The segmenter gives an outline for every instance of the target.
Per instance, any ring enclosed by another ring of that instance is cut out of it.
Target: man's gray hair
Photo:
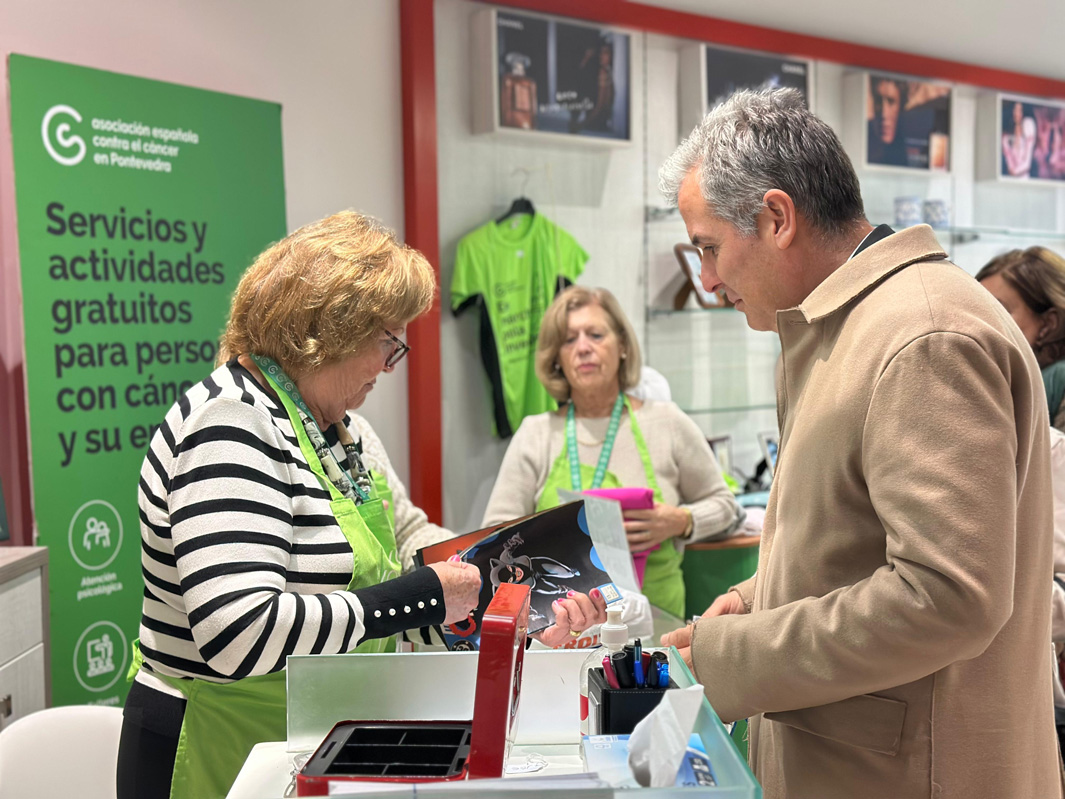
[[[671,203],[676,204],[681,185],[692,169],[698,169],[702,195],[716,216],[733,225],[744,236],[754,235],[765,192],[774,188],[788,193],[800,213],[823,234],[832,238],[847,231],[865,215],[856,173],[833,129],[807,109],[802,95],[795,88],[757,91],[738,91],[711,111],[665,162],[659,172],[659,188]]]

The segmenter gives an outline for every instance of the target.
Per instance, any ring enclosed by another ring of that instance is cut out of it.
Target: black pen
[[[621,652],[616,652],[611,655],[611,661],[616,676],[621,688],[630,688],[634,687],[632,672],[629,663],[630,654],[623,651]]]

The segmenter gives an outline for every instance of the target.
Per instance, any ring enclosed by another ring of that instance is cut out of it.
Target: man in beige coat
[[[1062,796],[1049,666],[1052,506],[1046,400],[1032,350],[1002,307],[965,272],[948,262],[931,229],[921,226],[897,233],[866,222],[856,174],[836,137],[793,90],[737,94],[709,114],[660,172],[664,192],[678,203],[692,242],[703,250],[702,281],[707,290],[724,290],[754,329],[778,331],[784,364],[778,398],[780,444],[756,576],[718,599],[699,622],[666,638],[681,648],[722,720],[751,719],[750,761],[768,799],[905,799],[927,797],[1050,799]]]

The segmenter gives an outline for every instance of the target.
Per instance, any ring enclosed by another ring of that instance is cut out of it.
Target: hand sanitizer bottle
[[[628,627],[621,619],[622,609],[618,607],[607,609],[607,620],[600,628],[600,646],[593,648],[582,663],[580,670],[580,728],[582,736],[590,734],[589,704],[588,695],[589,670],[602,667],[603,656],[609,656],[615,652],[621,652],[628,641]]]

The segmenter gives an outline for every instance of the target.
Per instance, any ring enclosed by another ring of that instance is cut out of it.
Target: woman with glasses
[[[1050,423],[1055,428],[1065,431],[1065,258],[1044,247],[1034,246],[1024,250],[1016,249],[996,257],[979,270],[975,278],[1006,308],[1033,349],[1040,367],[1047,396]]]
[[[476,606],[480,582],[477,570],[462,563],[434,564],[401,576],[401,550],[409,560],[415,532],[443,539],[448,533],[416,519],[393,532],[382,473],[368,467],[361,444],[370,440],[351,418],[383,372],[390,372],[409,349],[403,342],[406,326],[429,308],[435,291],[434,274],[425,259],[371,219],[345,211],[302,228],[266,250],[245,273],[236,290],[215,371],[191,389],[170,409],[150,444],[139,481],[144,596],[134,679],[127,701],[118,762],[118,797],[204,797],[225,795],[254,743],[286,738],[285,666],[287,655],[385,652],[402,630],[461,620]]]

